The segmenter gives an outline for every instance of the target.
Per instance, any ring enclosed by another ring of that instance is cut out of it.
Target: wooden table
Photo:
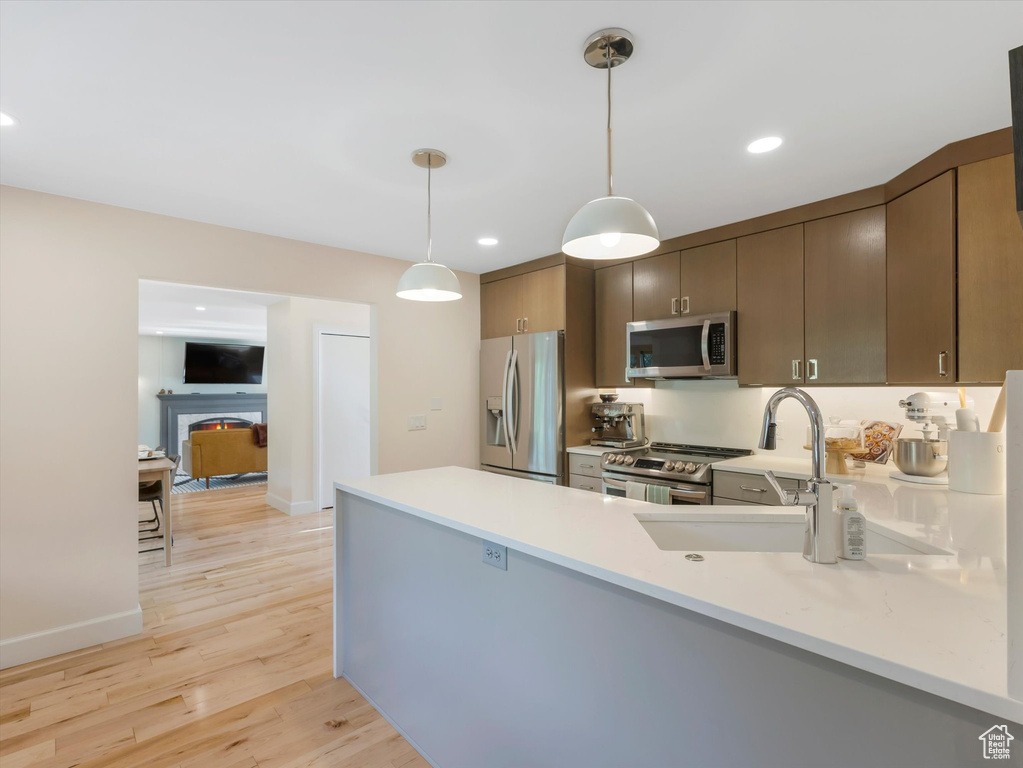
[[[169,567],[172,563],[172,550],[171,541],[172,531],[171,494],[174,478],[172,473],[175,469],[175,462],[165,458],[138,461],[138,476],[139,482],[146,482],[158,480],[162,481],[162,505],[164,521],[163,539],[165,554],[165,565]]]

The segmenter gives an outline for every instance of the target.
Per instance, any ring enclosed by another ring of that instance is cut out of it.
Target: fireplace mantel
[[[198,415],[228,412],[258,412],[262,414],[262,422],[266,421],[266,411],[267,395],[263,393],[224,393],[222,394],[160,394],[156,395],[160,403],[160,444],[172,451],[179,445],[178,424],[178,416],[192,414]]]

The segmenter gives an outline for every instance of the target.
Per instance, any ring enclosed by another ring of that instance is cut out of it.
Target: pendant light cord
[[[605,49],[607,69],[607,156],[608,178],[608,197],[613,196],[612,159],[612,89],[611,40],[607,38]]]
[[[428,187],[428,200],[427,223],[427,263],[432,262],[432,153],[427,153]]]

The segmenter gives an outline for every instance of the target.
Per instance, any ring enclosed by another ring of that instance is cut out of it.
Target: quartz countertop
[[[1023,703],[1007,695],[1004,537],[1005,497],[949,493],[946,488],[893,481],[877,467],[851,477],[868,524],[898,538],[923,542],[953,553],[949,555],[869,555],[866,560],[826,565],[809,563],[798,553],[706,552],[704,562],[688,562],[681,551],[660,550],[636,518],[673,514],[646,503],[457,467],[443,467],[336,483],[338,489],[687,609],[1016,722],[1023,722]],[[778,471],[786,461],[792,477],[809,476],[809,461],[784,460],[756,456],[719,463],[718,468],[749,472]],[[701,506],[701,514],[793,513],[785,507]]]

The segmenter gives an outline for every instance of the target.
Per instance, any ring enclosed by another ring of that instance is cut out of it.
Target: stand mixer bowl
[[[910,475],[928,477],[933,477],[940,474],[946,470],[948,462],[947,449],[947,441],[918,438],[906,438],[898,437],[894,442],[893,458],[896,465],[901,472]]]

